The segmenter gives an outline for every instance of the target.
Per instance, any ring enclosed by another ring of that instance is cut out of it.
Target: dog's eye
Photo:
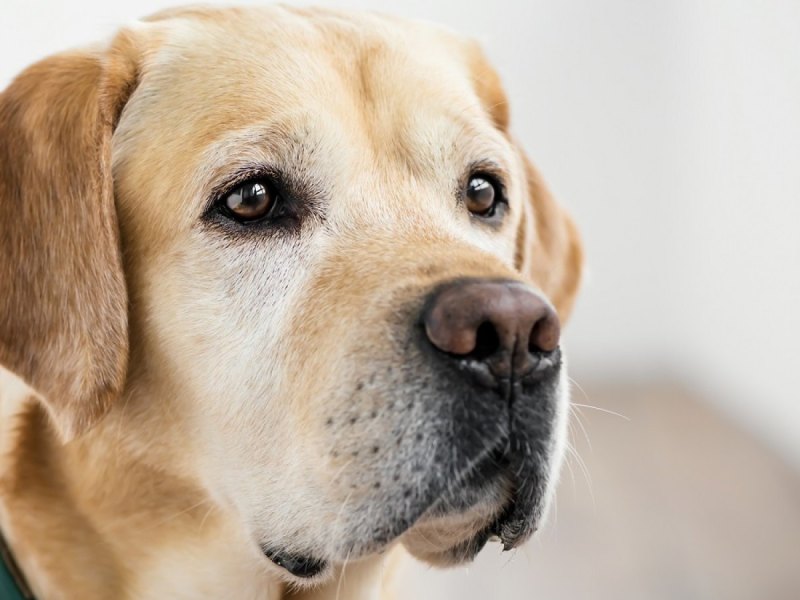
[[[241,184],[222,197],[219,204],[222,211],[229,216],[241,222],[256,221],[268,217],[274,212],[279,200],[277,191],[271,183],[264,179],[255,179]]]
[[[494,216],[500,197],[500,193],[493,181],[487,177],[480,175],[475,175],[470,178],[467,186],[466,195],[466,205],[469,211],[474,215],[484,217],[490,217]]]

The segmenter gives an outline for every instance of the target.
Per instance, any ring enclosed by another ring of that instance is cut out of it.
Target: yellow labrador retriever
[[[38,599],[176,599],[381,598],[381,569],[390,549],[442,566],[471,560],[491,537],[514,549],[532,535],[544,517],[564,449],[568,388],[558,329],[570,310],[580,277],[581,249],[573,224],[554,202],[508,129],[509,111],[497,77],[475,43],[438,27],[374,15],[276,7],[261,9],[188,9],[168,11],[124,28],[108,44],[53,56],[27,69],[0,96],[0,363],[3,367],[0,473],[0,530],[26,584]]]

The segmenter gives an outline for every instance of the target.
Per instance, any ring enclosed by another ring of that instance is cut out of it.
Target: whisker
[[[208,518],[215,508],[216,507],[212,504],[209,508],[209,509],[206,513],[201,521],[199,526],[199,530],[202,530],[205,523]]]
[[[593,409],[598,411],[612,415],[620,418],[626,421],[630,422],[632,419],[624,415],[611,410],[591,405],[574,403],[574,402],[570,404],[576,407]]]
[[[568,443],[567,446],[568,458],[573,457],[576,459],[577,463],[583,474],[587,483],[592,501],[593,509],[596,510],[596,506],[591,477],[585,463],[577,451],[572,445]]]
[[[333,476],[331,479],[333,481],[337,481],[342,472],[347,468],[353,463],[355,459],[351,457],[351,459],[345,462],[338,470]]]
[[[187,513],[203,505],[211,502],[210,499],[204,499],[199,502],[160,520],[154,521],[151,526],[159,526],[164,524],[177,518],[182,515]]]
[[[554,494],[552,502],[553,517],[554,521],[552,530],[558,532],[558,487],[554,488]],[[574,483],[574,476],[573,481]]]
[[[334,531],[339,531],[340,522],[344,516],[344,512],[347,507],[352,496],[355,491],[351,490],[346,497],[340,508],[334,521],[333,528]]]
[[[583,396],[586,402],[587,400],[587,403],[590,399],[587,393],[583,387],[574,379],[572,377],[568,377],[569,382],[576,387]]]
[[[566,465],[569,471],[574,493],[577,488],[574,471],[568,457],[564,464]],[[568,452],[570,450],[570,446],[568,442],[567,448]]]
[[[350,550],[345,559],[341,569],[337,584],[336,600],[339,600],[343,582],[345,579],[345,573],[350,556]]]
[[[592,444],[587,431],[582,421],[581,414],[579,408],[570,405],[570,409],[572,410],[572,414],[575,416],[575,420],[582,431],[585,439],[590,450],[593,452]]]
[[[505,570],[516,557],[517,556],[518,548],[514,548],[511,552],[507,552],[508,556],[508,558],[501,567],[501,570]]]

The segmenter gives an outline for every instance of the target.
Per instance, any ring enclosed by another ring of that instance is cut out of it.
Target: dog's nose
[[[507,280],[455,280],[435,290],[428,300],[422,316],[428,340],[439,350],[460,359],[470,359],[474,362],[487,365],[495,377],[506,378],[513,375],[521,377],[552,363],[542,359],[559,348],[560,324],[555,310],[545,299],[524,283]]]

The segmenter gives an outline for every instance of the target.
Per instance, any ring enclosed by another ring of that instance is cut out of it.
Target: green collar
[[[0,535],[0,600],[36,600],[28,587],[22,574],[15,562],[12,555],[1,534]]]

